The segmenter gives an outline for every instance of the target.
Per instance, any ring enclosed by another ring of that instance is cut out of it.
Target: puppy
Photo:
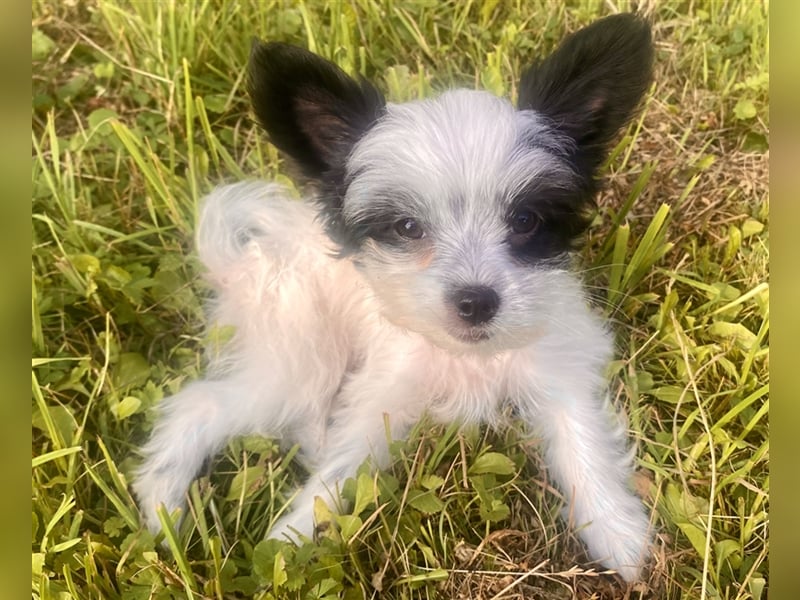
[[[517,107],[484,91],[451,90],[434,99],[391,105],[370,82],[352,79],[335,65],[302,49],[279,43],[254,43],[249,66],[249,91],[256,115],[273,144],[293,159],[316,189],[308,202],[292,201],[279,185],[249,182],[219,187],[204,200],[197,238],[198,251],[216,293],[209,317],[214,326],[235,326],[234,338],[209,360],[208,376],[165,401],[133,486],[149,528],[158,531],[157,504],[176,510],[203,462],[235,436],[254,433],[283,438],[300,445],[312,473],[287,516],[277,522],[269,535],[294,539],[314,534],[313,505],[317,495],[334,506],[336,489],[369,457],[379,469],[389,462],[387,438],[401,439],[424,413],[441,422],[497,424],[506,405],[543,439],[543,454],[591,557],[634,581],[649,549],[649,522],[642,505],[629,489],[630,460],[623,429],[606,403],[604,371],[612,353],[612,339],[602,320],[590,310],[579,279],[569,271],[572,243],[584,231],[608,145],[633,114],[650,81],[653,52],[649,26],[637,16],[622,14],[604,18],[568,37],[555,52],[522,75]]]

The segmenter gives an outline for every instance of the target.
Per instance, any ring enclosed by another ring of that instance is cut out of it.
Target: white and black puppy
[[[158,531],[157,504],[172,510],[183,505],[187,489],[205,460],[235,436],[258,433],[299,443],[312,472],[289,514],[274,525],[271,536],[313,536],[313,503],[318,495],[334,506],[336,489],[369,457],[377,468],[388,464],[387,419],[392,439],[403,438],[424,413],[441,422],[497,423],[506,405],[542,438],[545,459],[592,558],[634,581],[649,549],[649,522],[642,504],[627,486],[631,468],[624,428],[607,404],[604,371],[612,353],[611,334],[589,307],[579,279],[569,271],[572,242],[584,231],[608,145],[633,114],[651,79],[653,51],[649,25],[637,16],[622,14],[604,18],[568,37],[556,52],[528,70],[520,80],[518,107],[483,91],[455,90],[427,100],[392,105],[368,82],[351,78],[333,64],[302,49],[279,43],[254,43],[249,70],[249,91],[256,115],[271,139],[317,185],[308,202],[292,201],[279,185],[249,182],[219,187],[204,200],[197,239],[199,253],[216,293],[210,316],[211,326],[235,326],[234,338],[210,360],[208,376],[165,401],[134,485],[148,527]]]

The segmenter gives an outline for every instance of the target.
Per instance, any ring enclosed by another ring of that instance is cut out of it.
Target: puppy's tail
[[[216,287],[225,288],[241,282],[243,276],[279,269],[292,256],[297,256],[298,245],[312,233],[321,229],[315,220],[313,210],[308,204],[292,200],[286,189],[278,185],[254,181],[250,181],[217,187],[203,200],[196,239],[198,253],[208,272],[209,279]],[[259,263],[261,269],[254,269],[254,262]]]

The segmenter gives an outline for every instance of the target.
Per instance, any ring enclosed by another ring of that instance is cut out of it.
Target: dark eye
[[[533,232],[539,223],[539,219],[532,211],[525,209],[519,209],[512,215],[510,223],[512,231],[517,234],[525,234]]]
[[[395,232],[402,237],[412,239],[419,239],[424,236],[424,232],[421,226],[417,222],[417,221],[411,218],[406,218],[395,222],[394,227]]]

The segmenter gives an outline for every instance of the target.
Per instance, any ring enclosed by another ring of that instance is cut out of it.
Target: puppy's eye
[[[525,209],[519,209],[511,217],[510,223],[512,231],[516,234],[527,234],[533,232],[539,224],[539,219],[532,211]]]
[[[412,239],[421,239],[424,235],[424,231],[417,221],[411,218],[405,218],[395,222],[394,227],[395,232],[402,237]]]

